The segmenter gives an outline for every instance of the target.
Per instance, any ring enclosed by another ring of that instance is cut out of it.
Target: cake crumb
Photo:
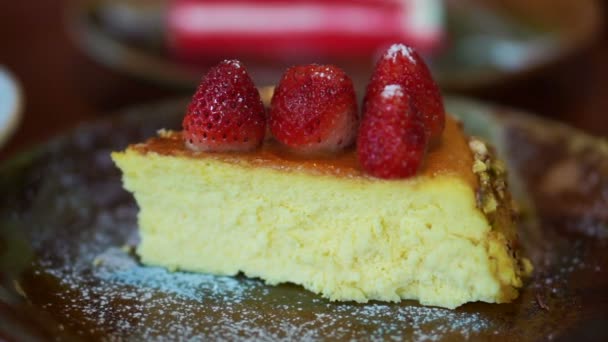
[[[157,135],[162,138],[170,138],[172,136],[172,132],[169,130],[162,128],[157,131]]]
[[[536,293],[535,297],[537,303],[540,308],[546,311],[550,311],[549,307],[546,305],[542,297],[539,293]]]
[[[488,214],[489,213],[495,212],[498,206],[498,204],[496,200],[493,196],[488,196],[487,199],[484,204],[483,209],[484,213]]]
[[[13,281],[13,285],[15,290],[18,294],[24,298],[27,298],[27,295],[21,286],[18,281],[14,280]]]
[[[475,160],[472,168],[474,173],[476,173],[485,172],[487,169],[487,167],[485,163],[480,160]]]
[[[481,141],[477,139],[471,139],[469,143],[469,146],[473,152],[481,156],[484,156],[488,154],[488,151],[486,145]]]
[[[135,246],[128,244],[123,244],[120,249],[124,252],[130,254],[134,252],[135,250]]]
[[[93,265],[94,267],[98,267],[102,265],[103,264],[103,260],[101,258],[97,257],[93,259]]]

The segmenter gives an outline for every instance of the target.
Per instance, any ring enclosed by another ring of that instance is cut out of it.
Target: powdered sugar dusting
[[[79,265],[79,270],[64,268],[50,268],[49,272],[68,290],[57,295],[69,301],[60,308],[53,303],[45,304],[46,309],[60,310],[66,316],[80,314],[84,320],[112,326],[115,330],[109,339],[116,340],[137,336],[144,339],[191,339],[201,335],[213,340],[257,339],[286,341],[293,340],[314,340],[329,338],[336,340],[370,338],[374,340],[398,339],[439,339],[446,335],[455,335],[465,339],[492,328],[493,324],[480,314],[406,304],[374,303],[366,304],[332,303],[294,286],[271,287],[258,280],[241,277],[227,277],[181,272],[170,272],[161,268],[141,266],[130,254],[119,248],[110,248],[95,258],[94,266]],[[89,333],[97,333],[94,328]]]
[[[382,97],[388,99],[392,98],[396,96],[400,97],[404,96],[403,89],[400,85],[392,84],[390,85],[385,86],[381,94]]]
[[[334,78],[334,73],[329,67],[325,67],[325,68],[318,69],[313,72],[313,76],[320,78],[324,78],[325,79],[330,80]]]
[[[389,59],[395,63],[397,56],[402,55],[408,58],[408,59],[411,63],[416,64],[416,60],[413,56],[414,50],[410,47],[403,44],[394,44],[390,46],[390,47],[387,51],[384,56],[385,59]]]
[[[110,247],[100,252],[94,252],[93,244],[107,245],[112,239],[100,229],[97,239],[89,244],[83,243],[75,260],[60,264],[43,257],[36,272],[36,277],[53,277],[61,290],[55,293],[55,299],[41,304],[44,309],[62,315],[68,326],[76,321],[76,332],[84,336],[101,334],[109,340],[137,339],[145,340],[206,338],[212,340],[240,340],[251,339],[267,341],[312,340],[326,339],[339,340],[365,339],[376,340],[420,340],[437,341],[445,338],[474,339],[502,333],[508,328],[495,317],[465,308],[453,310],[421,306],[412,302],[363,304],[330,302],[299,287],[290,285],[266,286],[262,281],[241,276],[231,277],[185,272],[170,272],[162,268],[141,265],[129,248]],[[559,310],[548,296],[567,296],[565,281],[570,274],[584,268],[597,269],[598,264],[588,265],[583,262],[584,256],[578,253],[558,258],[537,259],[548,255],[541,251],[535,261],[540,273],[529,286],[541,296],[551,310]],[[557,272],[543,275],[542,268],[559,265]],[[580,242],[574,242],[574,250],[581,251],[583,246]],[[531,297],[530,307],[536,307],[535,297]],[[108,226],[114,222],[111,216],[105,220]],[[132,235],[127,241],[137,241]]]
[[[333,78],[331,74],[329,73],[316,71],[312,74],[315,76],[320,78],[324,78],[330,80]]]
[[[242,68],[242,65],[240,61],[238,60],[232,59],[234,60],[229,60],[226,62],[230,64],[234,67],[238,69]]]

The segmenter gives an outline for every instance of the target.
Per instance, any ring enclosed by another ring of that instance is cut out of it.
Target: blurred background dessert
[[[178,59],[194,62],[212,60],[234,56],[249,57],[265,61],[324,59],[330,57],[347,60],[360,58],[368,59],[380,49],[396,41],[402,41],[423,51],[430,52],[438,49],[443,37],[443,3],[439,0],[417,0],[395,1],[386,0],[364,1],[344,0],[318,1],[279,1],[275,0],[243,2],[229,1],[168,0],[165,19],[165,41],[170,54]]]

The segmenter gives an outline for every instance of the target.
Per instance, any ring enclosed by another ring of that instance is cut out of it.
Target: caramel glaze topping
[[[151,138],[147,142],[130,146],[130,148],[144,154],[152,152],[162,155],[169,155],[196,158],[216,158],[225,162],[287,170],[300,170],[318,174],[325,174],[353,178],[371,178],[360,169],[355,149],[351,148],[343,152],[326,156],[300,156],[288,150],[273,140],[267,140],[260,149],[251,152],[225,153],[194,152],[186,148],[179,132],[163,132],[157,137]],[[472,170],[473,155],[468,145],[468,139],[462,130],[461,124],[447,114],[445,129],[441,141],[429,150],[418,176],[432,176],[444,174],[454,175],[460,177],[477,189],[478,181]]]

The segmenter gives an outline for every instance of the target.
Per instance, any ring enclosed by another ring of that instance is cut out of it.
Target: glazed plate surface
[[[177,128],[187,100],[177,100],[125,110],[112,119],[89,124],[21,155],[0,166],[0,337],[18,340],[46,340],[61,337],[68,340],[148,340],[197,338],[238,340],[242,339],[275,340],[414,339],[418,340],[463,339],[535,340],[581,338],[607,338],[608,274],[608,144],[562,125],[528,115],[452,97],[448,102],[448,110],[464,120],[467,131],[492,141],[511,166],[511,182],[522,209],[521,238],[536,269],[517,302],[503,305],[472,303],[453,310],[419,306],[416,302],[355,304],[329,302],[294,285],[266,286],[260,280],[166,271],[140,265],[131,247],[137,243],[136,206],[131,195],[122,190],[119,173],[109,158],[110,152],[153,135],[158,128]]]

